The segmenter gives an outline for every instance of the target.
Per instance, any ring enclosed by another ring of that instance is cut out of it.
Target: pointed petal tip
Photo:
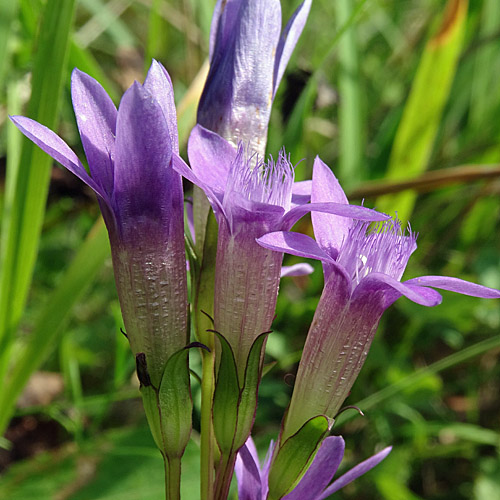
[[[457,278],[442,276],[423,276],[406,281],[405,283],[426,287],[431,287],[453,292],[473,297],[493,299],[500,298],[500,290],[480,285]]]

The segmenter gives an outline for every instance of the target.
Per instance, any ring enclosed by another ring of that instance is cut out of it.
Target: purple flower
[[[99,83],[85,73],[75,69],[72,75],[72,98],[79,131],[89,166],[90,176],[75,154],[62,139],[42,125],[26,117],[18,116],[10,118],[26,136],[95,191],[109,233],[116,281],[127,335],[134,354],[144,353],[152,384],[158,388],[167,361],[172,354],[185,347],[187,340],[187,293],[183,228],[183,198],[181,178],[172,168],[172,160],[178,153],[176,114],[170,77],[162,65],[154,61],[143,86],[136,82],[124,93],[118,110]]]
[[[330,436],[324,440],[307,471],[294,489],[283,498],[283,500],[323,500],[364,474],[380,463],[390,452],[392,448],[388,447],[375,455],[359,464],[330,484],[343,458],[345,445],[343,438],[339,436]],[[268,493],[268,479],[273,449],[273,442],[270,446],[264,464],[260,468],[257,452],[253,441],[250,437],[238,454],[235,467],[235,471],[238,482],[238,500],[266,500]]]
[[[249,146],[249,151],[264,154],[267,136],[267,129],[272,103],[286,66],[305,24],[313,0],[305,0],[297,9],[281,34],[281,8],[279,0],[218,0],[213,16],[210,39],[210,69],[198,109],[198,123],[222,136],[236,147],[241,139]]]
[[[400,281],[410,256],[416,249],[416,236],[411,231],[405,233],[396,219],[383,222],[373,227],[369,223],[329,214],[312,212],[312,220],[316,240],[298,233],[278,232],[266,235],[257,241],[266,248],[320,260],[324,264],[325,286],[308,334],[298,372],[290,406],[284,425],[283,440],[296,432],[308,419],[321,414],[334,418],[348,394],[365,360],[382,314],[393,302],[403,295],[420,305],[435,306],[441,302],[442,296],[433,287],[478,297],[500,298],[499,291],[450,277],[425,276],[404,282]],[[319,159],[315,159],[311,201],[321,203],[329,200],[347,204],[347,199],[332,171]]]
[[[269,330],[274,314],[281,269],[282,255],[262,247],[256,243],[256,239],[269,232],[290,229],[299,218],[312,210],[323,210],[342,216],[352,217],[370,221],[386,219],[384,215],[362,207],[333,203],[305,204],[307,186],[301,183],[294,184],[294,171],[288,157],[282,152],[276,161],[261,162],[255,155],[248,159],[241,145],[236,152],[231,144],[213,132],[198,125],[193,129],[188,146],[188,153],[192,169],[180,160],[173,167],[186,178],[204,190],[212,206],[219,225],[216,270],[214,314],[215,329],[226,337],[233,350],[240,377],[243,379],[247,359],[251,346],[259,335]]]

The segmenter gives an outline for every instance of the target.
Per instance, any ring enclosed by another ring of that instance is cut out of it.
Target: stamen
[[[226,188],[224,200],[232,193],[236,192],[250,201],[259,202],[283,207],[285,210],[289,210],[291,203],[292,189],[294,178],[294,168],[284,150],[280,151],[276,162],[271,156],[268,162],[261,160],[257,155],[253,155],[246,161],[243,147],[240,143],[236,157],[232,165]]]
[[[416,234],[412,232],[409,224],[406,232],[402,230],[400,221],[396,219],[387,221],[373,224],[368,222],[360,221],[354,223],[342,244],[339,254],[338,261],[347,271],[350,275],[354,286],[370,273],[377,272],[384,273],[400,281],[409,258],[416,248]]]

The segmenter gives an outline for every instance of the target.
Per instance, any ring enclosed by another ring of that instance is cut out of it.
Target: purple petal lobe
[[[218,133],[235,145],[241,140],[250,145],[250,150],[264,154],[268,123],[273,94],[273,73],[275,52],[278,44],[281,27],[281,8],[279,0],[228,2],[220,7],[221,11],[217,26],[217,33],[212,55],[210,69],[198,109],[198,123]]]
[[[313,239],[306,235],[299,233],[280,231],[269,233],[257,239],[257,242],[262,246],[271,250],[280,252],[284,252],[302,257],[310,258],[327,262],[332,262],[332,260],[317,244]]]
[[[31,119],[21,116],[10,116],[12,121],[22,133],[53,158],[65,167],[79,178],[95,191],[106,203],[109,203],[107,195],[103,190],[89,175],[75,154],[64,141],[48,128]]]
[[[362,462],[343,475],[331,484],[316,500],[324,500],[334,493],[361,476],[376,466],[392,451],[392,447],[388,447],[370,458]]]
[[[235,469],[238,485],[238,500],[261,500],[261,480],[258,459],[256,453],[255,446],[251,447],[248,442],[239,450],[236,460]]]
[[[75,69],[72,74],[71,83],[71,90],[73,105],[82,142],[93,179],[101,186],[107,194],[111,195],[113,189],[114,175],[113,169],[117,114],[117,110],[109,96],[98,82],[87,74]]]
[[[431,307],[440,304],[442,299],[441,295],[437,292],[431,289],[410,284],[407,282],[402,283],[386,274],[380,273],[372,273],[363,278],[353,293],[352,300],[361,301],[366,297],[370,297],[380,291],[386,293],[386,301],[382,304],[384,308],[388,307],[398,298],[403,295],[414,302],[422,305]]]
[[[242,0],[218,0],[214,9],[211,25],[209,47],[209,60],[212,62],[215,50],[220,54],[228,42],[228,38],[235,28],[235,23],[238,18],[238,14]]]
[[[311,201],[311,197],[312,181],[307,180],[305,181],[295,182],[292,188],[292,201],[291,205],[294,207],[299,205],[303,205]]]
[[[271,440],[264,461],[261,471],[262,496],[263,499],[267,498],[268,493],[269,489],[268,481],[273,454],[274,448],[274,442],[275,441]]]
[[[457,278],[436,276],[424,276],[406,281],[406,284],[411,284],[429,287],[433,287],[475,297],[486,298],[500,298],[500,291],[480,285],[465,281]]]
[[[197,124],[191,132],[188,143],[188,155],[193,171],[199,179],[213,190],[221,193],[224,192],[232,162],[236,155],[236,150],[224,139],[217,134]]]
[[[315,237],[319,245],[329,253],[338,253],[342,244],[349,232],[352,222],[349,218],[331,214],[326,214],[315,211],[311,214]],[[344,192],[335,176],[329,167],[317,156],[314,162],[311,201],[315,203],[333,202],[341,204],[348,205],[348,201]]]
[[[283,500],[293,500],[316,499],[328,485],[335,474],[343,458],[345,445],[343,438],[339,436],[330,436],[324,440],[312,463],[306,473],[293,491],[284,497]]]
[[[281,277],[297,276],[301,276],[308,275],[313,273],[314,269],[310,264],[304,263],[300,263],[290,266],[282,266],[281,271]]]
[[[174,152],[179,153],[178,138],[176,110],[175,105],[173,88],[171,80],[169,75],[165,68],[157,61],[153,60],[144,83],[144,88],[155,98],[162,109],[169,131],[169,135],[173,145]]]
[[[173,156],[173,167],[175,171],[194,184],[202,189],[207,197],[217,218],[221,215],[226,216],[222,205],[222,197],[220,198],[208,185],[201,181],[187,165],[181,157],[174,153]]]
[[[173,170],[170,164],[172,157],[172,145],[168,127],[162,109],[147,90],[136,82],[124,93],[119,109],[117,123],[115,176],[114,203],[123,221],[140,217],[161,220],[170,216],[171,178],[178,175]]]
[[[368,221],[380,221],[390,218],[386,215],[371,209],[365,207],[353,205],[346,205],[339,203],[311,203],[309,204],[297,206],[291,209],[284,217],[282,223],[285,230],[289,229],[303,216],[307,213],[315,211],[324,213],[333,214],[353,219],[356,219]]]
[[[284,73],[286,67],[297,42],[302,32],[308,17],[312,2],[312,0],[305,0],[296,10],[288,22],[281,36],[276,52],[274,68],[274,75],[273,98],[276,93],[278,87]]]

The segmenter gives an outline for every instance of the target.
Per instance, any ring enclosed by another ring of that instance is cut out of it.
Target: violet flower
[[[248,146],[250,154],[254,152],[264,155],[267,137],[267,131],[272,103],[287,64],[307,19],[312,0],[305,0],[296,10],[281,33],[281,6],[279,0],[218,0],[213,15],[210,38],[210,69],[198,109],[198,123],[222,136],[236,147],[241,139]]]
[[[287,232],[277,232],[265,235],[257,241],[265,248],[320,260],[324,266],[325,285],[307,337],[296,380],[291,402],[284,425],[282,440],[292,435],[310,418],[321,414],[334,418],[348,394],[366,358],[382,314],[393,302],[403,295],[416,303],[427,306],[437,306],[443,297],[433,287],[482,298],[500,298],[499,291],[451,277],[428,276],[400,281],[410,256],[416,248],[416,235],[410,231],[406,234],[396,219],[384,222],[374,228],[368,223],[334,215],[312,212],[312,220],[316,241],[305,235]],[[317,157],[313,170],[312,201],[317,203],[329,200],[347,204],[347,198],[331,170]]]
[[[302,478],[291,492],[282,497],[283,500],[323,500],[364,474],[380,463],[390,452],[393,447],[388,447],[354,467],[330,484],[343,458],[345,445],[343,438],[339,436],[330,436],[323,441],[310,466]],[[238,483],[238,500],[266,500],[268,493],[268,479],[273,449],[273,442],[269,449],[263,465],[260,468],[256,447],[250,437],[238,454],[235,467],[235,471]]]
[[[116,282],[127,336],[134,354],[141,354],[141,364],[147,363],[147,371],[153,386],[158,389],[167,359],[187,345],[187,285],[183,229],[183,198],[181,178],[172,168],[172,160],[178,153],[178,143],[176,114],[170,77],[161,64],[153,61],[144,85],[135,82],[124,94],[118,110],[99,83],[88,75],[76,69],[72,73],[72,98],[78,127],[90,170],[90,176],[75,154],[61,138],[42,125],[26,117],[16,116],[10,118],[24,134],[42,149],[87,184],[96,193],[109,234]]]
[[[282,261],[282,255],[264,248],[256,243],[256,239],[269,232],[290,229],[299,218],[312,210],[318,210],[367,221],[382,220],[387,216],[366,208],[339,203],[300,204],[308,198],[304,194],[304,184],[299,183],[294,196],[294,171],[287,156],[281,152],[276,161],[263,162],[254,157],[247,159],[241,145],[236,152],[231,144],[216,134],[198,125],[193,130],[187,146],[191,169],[183,161],[176,161],[174,168],[186,178],[202,189],[210,201],[219,225],[217,250],[214,307],[215,330],[222,334],[232,347],[241,381],[244,374],[249,351],[257,337],[270,329],[274,315]]]

